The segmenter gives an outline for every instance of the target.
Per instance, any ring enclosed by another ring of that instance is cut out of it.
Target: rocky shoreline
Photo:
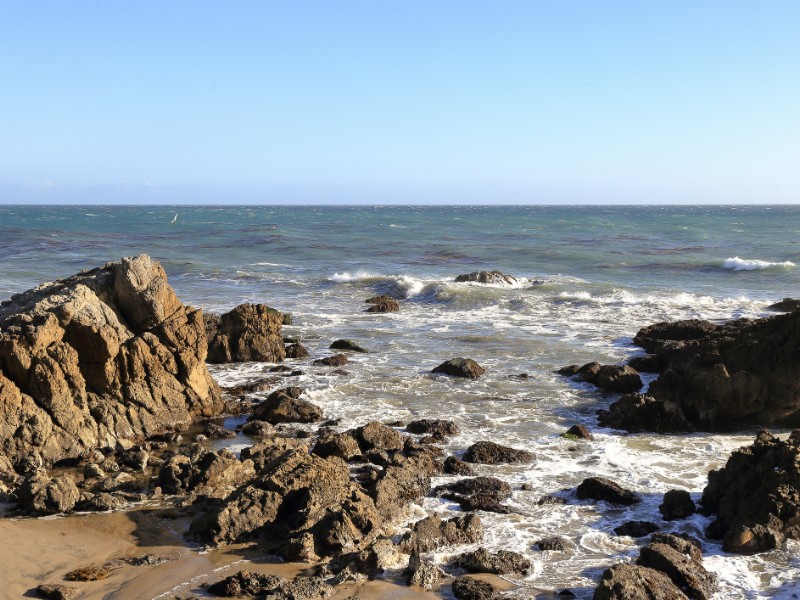
[[[0,306],[0,492],[21,514],[46,515],[83,511],[123,511],[148,504],[160,519],[183,521],[186,540],[215,550],[250,545],[260,552],[313,566],[311,570],[285,578],[245,569],[210,584],[202,593],[229,597],[332,598],[339,588],[385,577],[400,577],[415,590],[435,591],[447,585],[456,598],[495,598],[504,586],[498,575],[525,573],[532,565],[523,554],[480,547],[486,530],[480,515],[513,513],[510,486],[499,478],[475,475],[474,466],[533,462],[537,456],[526,449],[505,447],[489,439],[476,442],[460,456],[446,454],[441,444],[460,431],[457,423],[441,419],[385,423],[371,419],[351,429],[340,431],[291,379],[302,371],[282,363],[308,357],[305,346],[280,334],[287,316],[264,305],[240,305],[224,315],[210,316],[182,304],[168,284],[163,269],[148,257],[139,255],[16,295]],[[643,329],[635,340],[651,354],[623,366],[591,364],[565,368],[562,373],[624,396],[599,417],[602,424],[632,431],[678,432],[749,424],[794,425],[798,410],[796,357],[800,311],[765,319],[718,326],[701,322],[662,324]],[[749,554],[777,548],[785,539],[800,538],[800,430],[784,441],[762,432],[753,445],[733,454],[724,468],[711,473],[699,509],[715,519],[706,536],[724,541],[726,551]],[[715,590],[714,577],[702,565],[702,542],[669,532],[673,523],[689,517],[697,508],[687,493],[674,490],[666,494],[654,522],[627,522],[620,534],[646,540],[635,563],[611,567],[598,583],[594,598],[710,598]],[[604,477],[591,477],[559,496],[543,496],[539,502],[591,502],[615,509],[640,502],[639,495]],[[276,362],[268,376],[239,388],[219,389],[205,363]],[[114,569],[102,562],[60,581],[43,581],[37,592],[41,597],[76,598],[86,591],[70,580],[105,579]],[[235,435],[211,419],[223,414],[248,415],[240,428],[257,442],[239,453],[211,449],[203,442]],[[330,355],[317,358],[311,364],[339,372],[353,354],[369,353],[353,340],[334,340]],[[446,520],[437,515],[411,520],[412,508],[430,495],[458,504],[463,514]],[[435,368],[432,376],[478,379],[486,370],[468,358],[452,358]],[[513,285],[517,281],[496,271],[463,275],[459,281]],[[569,552],[569,542],[556,535],[536,543],[541,551]],[[430,559],[438,548],[465,548],[445,565]],[[390,297],[368,299],[378,313],[401,309]],[[638,370],[661,372],[646,394],[637,393],[642,386]],[[569,439],[591,440],[591,431],[578,425],[563,434]],[[432,478],[447,474],[461,478],[435,488]],[[556,589],[560,597],[574,595],[569,589]]]

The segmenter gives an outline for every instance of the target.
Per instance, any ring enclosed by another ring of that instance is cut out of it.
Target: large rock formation
[[[196,417],[218,414],[222,408],[221,394],[205,366],[207,346],[202,312],[182,304],[170,287],[163,268],[146,254],[112,263],[19,294],[0,305],[0,450],[17,466],[38,455],[46,462],[82,455],[87,449],[114,445],[121,439],[136,439],[187,425]]]
[[[263,304],[243,304],[220,316],[206,315],[206,326],[208,341],[208,362],[215,363],[246,362],[250,361],[267,362],[280,362],[287,356],[281,333],[281,327],[284,321],[284,314]]]
[[[710,431],[723,431],[760,424],[794,427],[800,424],[800,330],[800,310],[772,317],[754,320],[742,319],[719,325],[705,321],[693,320],[652,325],[639,331],[633,341],[655,356],[651,362],[661,370],[658,380],[651,383],[647,395],[666,408],[659,411],[650,399],[637,404],[658,422],[648,426],[649,417],[638,419],[630,413],[635,407],[630,403],[614,407],[604,418],[604,423],[631,429],[676,430],[684,420],[689,427]],[[624,409],[625,416],[614,414]]]
[[[759,433],[754,443],[733,452],[724,468],[709,472],[709,482],[703,493],[701,504],[703,511],[717,517],[707,531],[709,537],[722,538],[724,551],[749,554],[778,548],[786,538],[800,539],[800,430],[794,430],[787,440],[783,441],[764,431]]]

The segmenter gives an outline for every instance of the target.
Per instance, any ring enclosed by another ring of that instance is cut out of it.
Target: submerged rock
[[[591,362],[582,366],[572,365],[559,369],[557,373],[593,384],[600,388],[611,392],[626,393],[638,391],[643,384],[637,370],[628,365],[602,365],[596,362]]]
[[[309,352],[306,347],[299,343],[295,343],[285,346],[285,357],[292,359],[300,359],[305,358],[309,356]]]
[[[485,373],[485,369],[472,359],[464,358],[454,358],[443,363],[432,370],[432,372],[457,377],[476,379]]]
[[[791,312],[795,311],[800,310],[800,299],[784,298],[783,300],[770,305],[766,309],[777,312]]]
[[[787,539],[800,539],[800,430],[794,430],[785,442],[762,430],[752,445],[740,448],[732,453],[724,467],[710,472],[707,485],[700,501],[704,513],[717,517],[707,531],[709,537],[722,539],[724,551],[745,554],[752,554],[777,548]]]
[[[460,430],[456,424],[452,421],[437,419],[422,419],[409,422],[406,426],[407,431],[414,434],[429,434],[440,437],[455,435],[459,434]]]
[[[490,441],[479,441],[468,448],[464,455],[464,461],[474,463],[490,464],[511,463],[522,463],[534,461],[534,455],[530,452],[500,445]]]
[[[504,274],[496,269],[491,271],[477,271],[466,274],[460,274],[455,279],[456,282],[470,282],[494,285],[514,285],[519,282],[515,277]]]
[[[377,313],[398,312],[400,308],[397,300],[385,295],[378,296],[372,297],[365,301],[365,302],[373,305],[368,308],[366,312]]]
[[[367,353],[368,351],[357,343],[351,340],[345,339],[339,339],[331,343],[329,347],[330,349],[339,350],[343,350],[362,353]]]
[[[615,504],[628,506],[640,502],[641,498],[633,492],[622,487],[609,479],[601,477],[591,477],[584,480],[577,488],[577,497],[580,499],[589,499],[601,501],[605,501]]]
[[[331,356],[319,359],[314,360],[311,365],[320,366],[333,366],[337,367],[342,366],[350,362],[344,354],[336,354]]]
[[[251,361],[264,362],[279,362],[285,358],[285,347],[280,333],[284,314],[263,304],[243,304],[218,317],[212,315],[205,321],[208,339],[208,362],[215,363],[247,362]]]
[[[649,395],[641,394],[628,394],[611,404],[608,410],[601,410],[598,414],[598,420],[601,425],[631,432],[649,431],[659,433],[676,433],[689,432],[694,430],[687,420],[681,408],[675,402],[658,400]]]
[[[195,418],[219,414],[223,405],[220,391],[205,366],[207,346],[202,312],[182,304],[169,285],[162,267],[144,254],[112,263],[16,295],[0,307],[0,450],[20,467],[33,452],[46,463],[83,454],[87,449],[115,445],[119,439],[135,440],[189,425]]]
[[[614,529],[615,534],[622,536],[629,536],[635,538],[644,537],[659,530],[660,528],[657,524],[647,521],[628,521],[619,526]]]

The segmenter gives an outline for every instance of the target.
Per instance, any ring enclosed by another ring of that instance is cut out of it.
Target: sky
[[[800,203],[800,2],[528,0],[441,0],[156,2],[1,0],[0,11],[0,203],[478,203],[482,204]]]

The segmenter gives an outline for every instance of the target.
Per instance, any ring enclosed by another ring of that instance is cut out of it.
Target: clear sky
[[[2,0],[0,10],[0,202],[67,202],[542,203],[800,203],[800,1],[683,1],[473,0],[256,1],[52,1]]]

